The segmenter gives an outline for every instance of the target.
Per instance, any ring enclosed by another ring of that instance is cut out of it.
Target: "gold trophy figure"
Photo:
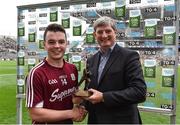
[[[86,87],[89,83],[90,82],[89,73],[87,70],[88,69],[84,69],[83,71],[83,75],[80,80],[78,84],[79,87],[85,80],[85,85]],[[75,96],[83,97],[87,97],[91,96],[91,93],[86,90],[83,90],[79,89],[76,93],[75,91]]]
[[[90,76],[89,78],[90,74],[90,71],[89,73],[88,69],[86,65],[88,63],[85,63],[85,67],[86,67],[83,71],[82,77],[81,77],[80,81],[79,81],[77,86],[80,88],[79,85],[80,87],[83,82],[85,85],[84,90],[80,89],[76,90],[75,94],[74,92],[73,100],[72,100],[74,104],[79,104],[85,99],[92,95],[92,93],[87,90],[87,85],[88,87],[90,80]],[[88,60],[84,61],[87,62],[87,61]]]

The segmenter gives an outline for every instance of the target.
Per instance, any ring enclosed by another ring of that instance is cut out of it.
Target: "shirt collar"
[[[103,53],[101,49],[99,49],[99,51],[102,56],[106,56],[112,52],[116,44],[115,42],[114,45],[110,47],[108,51],[104,53],[104,51]]]

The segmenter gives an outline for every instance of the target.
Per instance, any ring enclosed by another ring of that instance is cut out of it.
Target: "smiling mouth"
[[[106,42],[110,40],[108,39],[104,40],[102,40],[102,42]]]
[[[106,37],[108,38],[103,38],[102,41],[107,41],[111,39],[112,38]]]
[[[57,55],[61,53],[61,51],[53,51],[53,53]]]

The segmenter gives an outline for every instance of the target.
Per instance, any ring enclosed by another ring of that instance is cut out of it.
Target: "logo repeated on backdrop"
[[[35,64],[44,59],[47,54],[44,50],[43,41],[43,34],[47,25],[51,23],[59,23],[64,27],[67,33],[68,48],[64,57],[67,61],[75,64],[79,72],[83,72],[81,70],[85,63],[87,57],[98,51],[98,47],[93,34],[92,24],[99,16],[109,16],[115,19],[117,31],[117,43],[122,46],[130,49],[137,50],[140,55],[143,68],[143,71],[148,90],[146,102],[139,105],[167,109],[172,109],[172,101],[175,97],[173,91],[175,85],[176,65],[177,61],[176,60],[176,29],[175,22],[177,18],[174,14],[177,9],[173,0],[165,0],[161,4],[159,0],[114,0],[102,0],[101,2],[91,1],[87,1],[87,3],[76,2],[77,4],[69,2],[69,4],[61,4],[54,6],[49,6],[46,8],[39,7],[32,9],[24,9],[18,10],[18,53],[17,63],[18,67],[17,80],[24,80],[26,73],[26,66],[30,70]],[[68,83],[66,75],[61,75],[58,80],[54,79],[48,81],[50,85],[56,84],[59,80],[62,84],[62,86],[66,86]],[[62,95],[68,91],[73,91],[73,88],[61,94],[59,90],[55,90],[52,94],[50,101],[61,100],[63,99]],[[72,81],[78,80],[77,79],[74,74],[69,74]],[[20,91],[19,93],[22,93],[22,85]],[[69,93],[65,96],[71,95]]]

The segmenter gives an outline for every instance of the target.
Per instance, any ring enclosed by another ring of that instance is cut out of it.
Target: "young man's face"
[[[101,26],[97,27],[95,33],[94,31],[94,35],[101,48],[103,49],[110,48],[113,44],[114,46],[114,44],[116,40],[116,31],[109,25],[103,25],[105,26]]]
[[[46,35],[46,36],[45,40],[46,39],[44,43],[45,50],[47,50],[48,54],[48,58],[52,60],[59,60],[63,59],[64,54],[67,46],[67,43],[65,35],[63,32],[56,32],[48,31]]]

